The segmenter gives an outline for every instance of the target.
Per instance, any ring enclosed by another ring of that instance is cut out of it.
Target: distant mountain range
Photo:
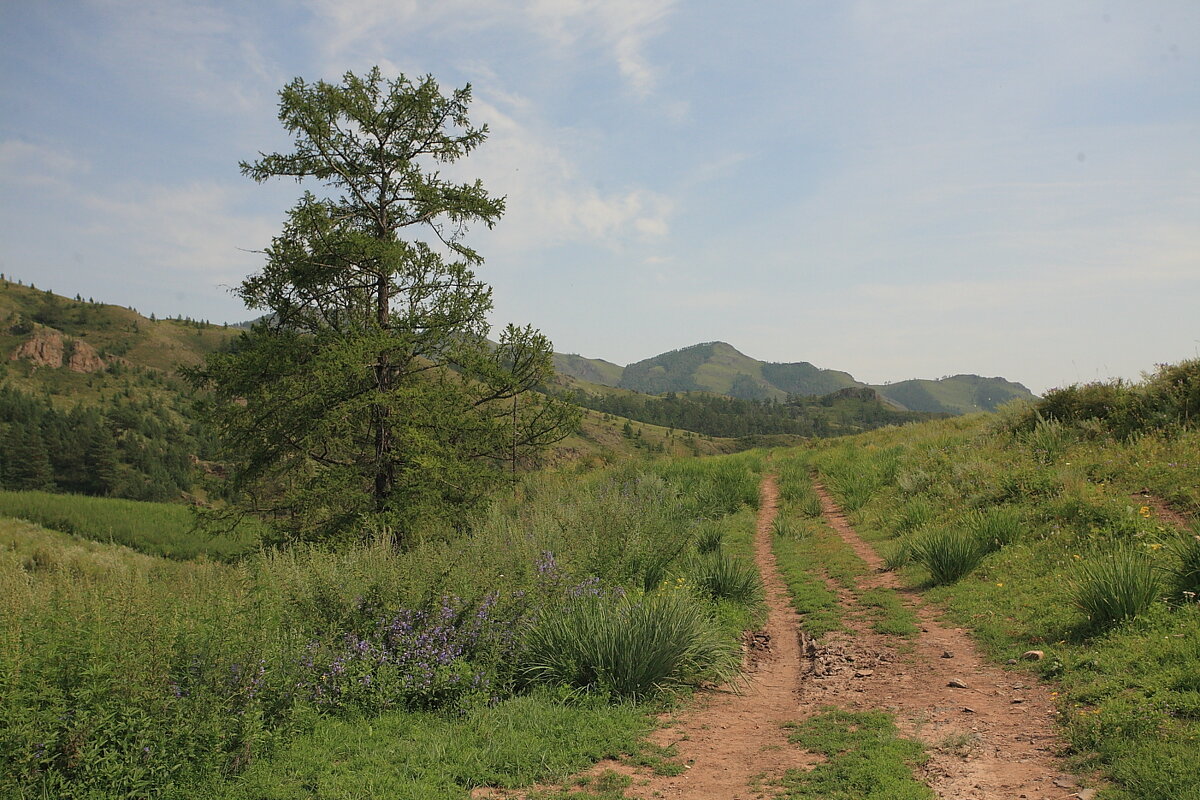
[[[868,385],[844,371],[819,368],[808,362],[774,363],[751,358],[725,342],[708,342],[665,353],[623,367],[609,361],[570,354],[555,354],[554,363],[566,388],[588,392],[630,391],[648,395],[699,392],[745,400],[783,400],[790,396],[823,396],[845,389],[872,389],[886,406],[897,410],[957,414],[993,410],[1012,399],[1034,397],[1025,386],[999,377],[988,378],[966,374],[934,380],[913,379],[885,385]],[[64,367],[63,371],[96,375],[87,385],[97,388],[107,365],[120,363],[173,371],[176,366],[194,364],[238,334],[237,326],[222,327],[191,320],[153,320],[121,307],[60,296],[5,280],[0,295],[0,362]],[[8,375],[29,389],[42,384],[25,369]],[[76,393],[64,385],[60,389],[66,394]]]
[[[847,372],[819,368],[808,362],[778,363],[760,361],[744,354],[725,342],[708,342],[661,354],[623,367],[607,361],[574,355],[555,354],[555,366],[560,374],[593,384],[656,395],[665,393],[704,392],[747,400],[785,399],[790,395],[812,396],[829,394],[847,388],[872,389],[886,404],[901,410],[957,414],[993,411],[999,406],[1014,399],[1034,397],[1024,385],[1003,378],[961,374],[936,380],[914,379],[883,385],[870,385],[857,380]]]

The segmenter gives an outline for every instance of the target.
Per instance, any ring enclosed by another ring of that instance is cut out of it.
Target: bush
[[[738,660],[735,649],[726,641],[700,604],[686,592],[674,590],[624,596],[606,595],[581,598],[558,613],[546,615],[528,634],[520,673],[527,683],[563,684],[587,691],[599,692],[621,699],[642,699],[665,689],[694,684],[705,678],[724,680],[736,675]]]
[[[973,536],[953,529],[945,528],[934,530],[922,535],[912,545],[912,558],[929,570],[932,583],[936,585],[953,583],[974,569],[985,554]]]
[[[1151,562],[1144,554],[1128,549],[1119,549],[1107,557],[1087,562],[1082,566],[1073,597],[1075,605],[1084,612],[1093,627],[1102,628],[1136,616],[1146,611],[1159,596],[1160,587]]]
[[[758,572],[754,565],[733,558],[722,553],[716,553],[709,556],[693,559],[688,566],[688,577],[697,590],[704,595],[714,600],[728,600],[746,605],[750,605],[761,600],[763,593],[762,581]]]

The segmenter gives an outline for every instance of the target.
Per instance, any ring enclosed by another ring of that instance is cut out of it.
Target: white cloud
[[[172,282],[198,281],[205,290],[218,285],[234,285],[261,266],[262,256],[250,251],[263,249],[278,232],[278,221],[245,213],[239,206],[243,204],[246,190],[210,182],[196,182],[178,186],[127,186],[107,194],[90,193],[78,197],[93,221],[88,233],[97,238],[119,240],[125,243],[140,268]]]
[[[485,99],[476,101],[472,116],[488,122],[491,132],[488,142],[452,172],[481,179],[491,192],[507,196],[507,212],[494,231],[488,234],[488,251],[499,249],[519,253],[572,242],[618,247],[631,241],[660,239],[668,235],[674,203],[668,196],[643,187],[627,186],[615,189],[603,188],[583,175],[577,166],[572,148],[578,147],[581,137],[577,131],[544,129],[535,122],[524,122]],[[525,104],[517,101],[515,111],[524,111]]]

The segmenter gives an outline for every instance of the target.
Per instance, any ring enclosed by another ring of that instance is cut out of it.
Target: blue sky
[[[495,287],[495,323],[533,323],[553,339],[556,349],[625,363],[700,341],[723,340],[762,360],[811,362],[875,382],[972,372],[1021,380],[1036,391],[1076,381],[1137,375],[1155,364],[1200,356],[1200,2],[684,2],[680,0],[319,0],[288,2],[65,1],[0,5],[0,271],[44,287],[166,315],[237,321],[251,316],[227,290],[259,267],[259,256],[301,190],[293,183],[256,184],[239,174],[237,162],[290,144],[275,118],[277,90],[294,76],[329,80],[379,64],[387,73],[432,74],[446,87],[474,85],[473,119],[490,125],[490,141],[455,168],[508,198],[508,212],[494,230],[474,231],[470,241],[487,259],[478,273]]]

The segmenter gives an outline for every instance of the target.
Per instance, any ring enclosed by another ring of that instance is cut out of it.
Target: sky
[[[0,272],[40,287],[169,316],[236,322],[254,317],[230,290],[262,266],[261,254],[305,187],[286,181],[257,184],[240,174],[238,163],[292,144],[277,120],[277,91],[294,77],[337,82],[346,71],[433,76],[445,90],[472,84],[472,121],[489,125],[489,140],[454,169],[507,199],[507,213],[494,229],[472,230],[469,241],[486,259],[476,273],[494,287],[494,325],[532,323],[552,339],[556,350],[625,364],[699,342],[723,340],[755,358],[844,370],[869,383],[972,373],[1018,380],[1034,390],[1114,377],[1135,378],[1156,365],[1200,356],[1200,2],[1034,0],[1030,2],[573,0],[330,0],[230,2],[163,0],[0,2]]]

